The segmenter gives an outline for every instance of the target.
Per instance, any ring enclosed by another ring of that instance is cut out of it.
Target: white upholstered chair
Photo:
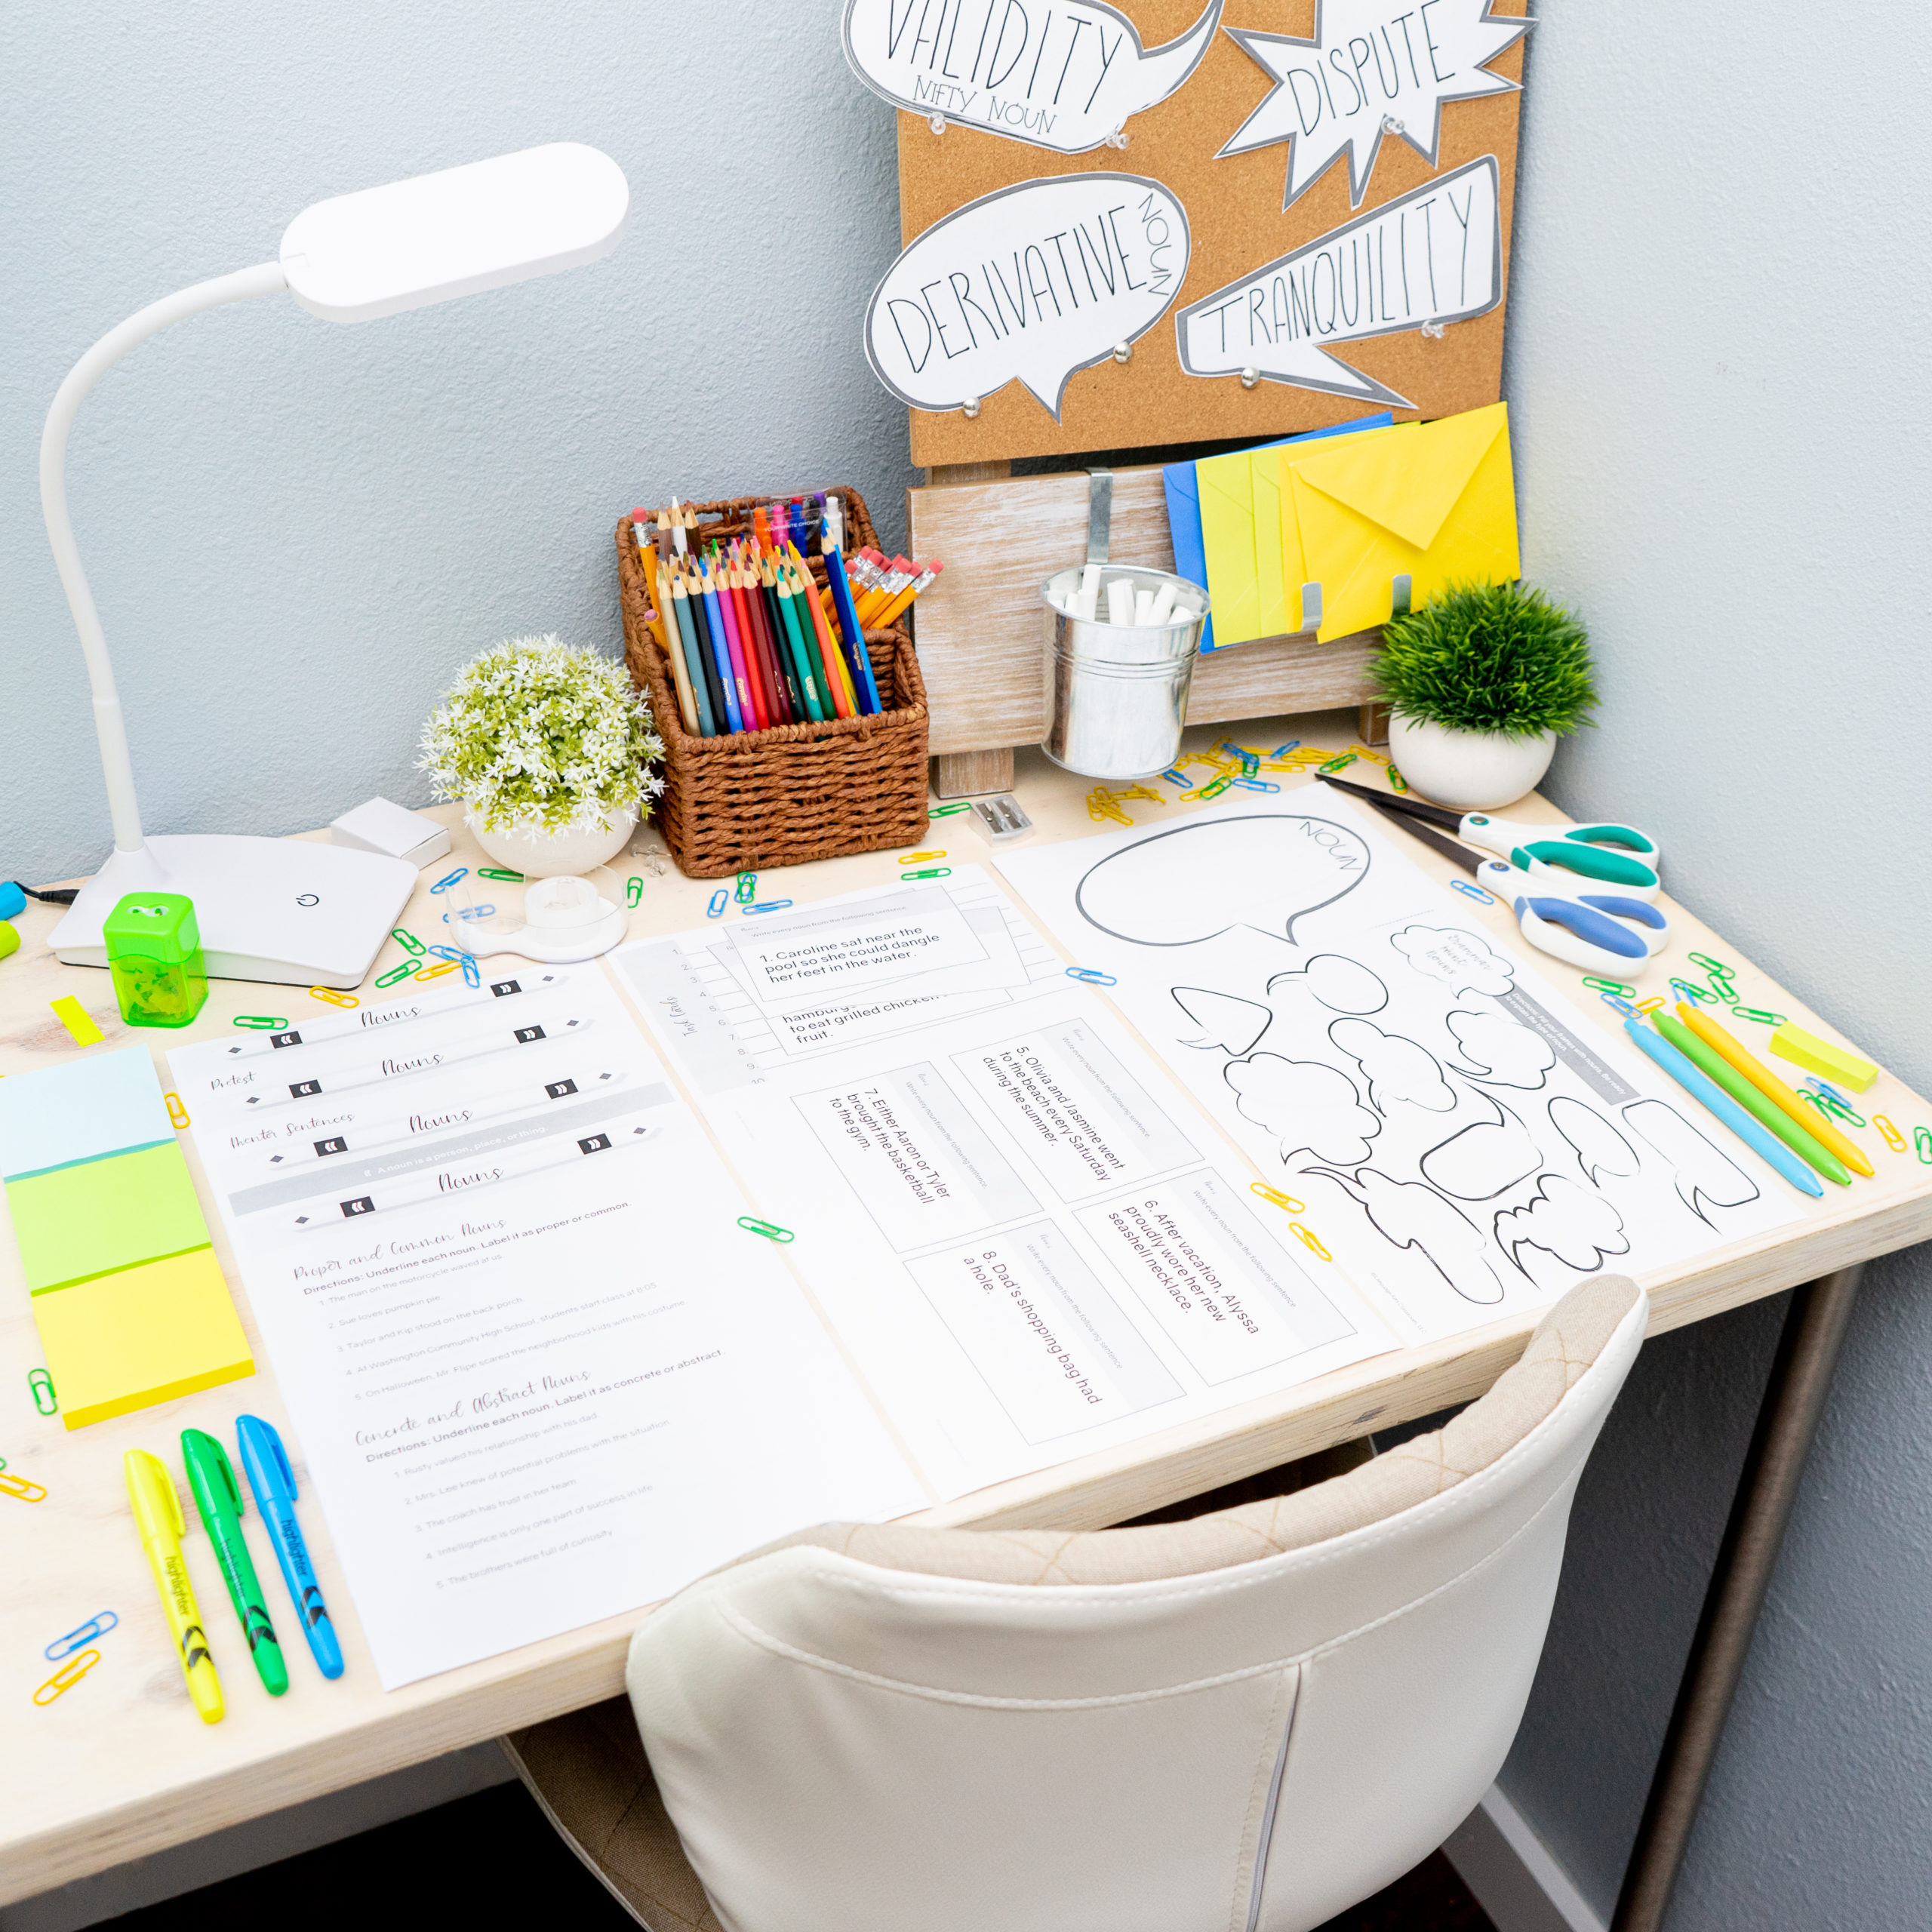
[[[806,1532],[697,1583],[648,1619],[634,1638],[627,1675],[635,1731],[621,1700],[517,1734],[509,1746],[552,1821],[651,1932],[1305,1932],[1387,1884],[1441,1844],[1492,1782],[1516,1730],[1545,1639],[1577,1479],[1645,1331],[1646,1298],[1628,1278],[1601,1276],[1570,1293],[1540,1324],[1520,1361],[1447,1426],[1310,1489],[1177,1524],[1075,1534],[832,1525]]]

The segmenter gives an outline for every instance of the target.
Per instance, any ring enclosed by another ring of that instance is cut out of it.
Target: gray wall
[[[535,630],[618,647],[611,528],[633,503],[851,483],[899,537],[907,468],[906,420],[865,364],[858,320],[897,242],[892,111],[849,78],[831,4],[386,0],[320,6],[277,0],[102,9],[31,0],[8,9],[0,100],[0,875],[39,880],[94,869],[112,843],[81,657],[41,525],[36,469],[42,420],[61,377],[90,343],[137,308],[189,282],[273,257],[288,220],[321,197],[558,138],[580,139],[613,155],[632,186],[632,233],[604,263],[412,314],[343,329],[272,297],[181,322],[111,371],[82,409],[69,464],[74,518],[121,679],[148,829],[280,833],[320,823],[374,793],[422,803],[414,746],[421,720],[459,663],[505,635]]]
[[[1932,669],[1923,586],[1932,461],[1932,275],[1925,247],[1924,86],[1932,75],[1932,17],[1915,0],[1872,0],[1838,23],[1855,32],[1856,59],[1824,11],[1790,1],[1542,0],[1530,59],[1507,368],[1527,573],[1571,596],[1593,629],[1605,686],[1601,728],[1565,745],[1552,790],[1577,815],[1628,814],[1660,832],[1675,893],[1920,1091],[1932,1091],[1926,958],[1932,949],[1932,894],[1918,848]],[[1932,1531],[1932,1266],[1921,1248],[1873,1269],[1670,1923],[1673,1932],[1921,1925],[1932,1915],[1932,1593],[1927,1586]],[[1783,1310],[1780,1300],[1648,1347],[1584,1481],[1563,1595],[1531,1713],[1502,1783],[1592,1898],[1614,1901]]]

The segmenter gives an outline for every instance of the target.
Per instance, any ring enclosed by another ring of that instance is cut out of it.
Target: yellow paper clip
[[[1392,789],[1398,793],[1406,793],[1411,789],[1408,783],[1396,768],[1392,764],[1388,768],[1387,777]]]
[[[311,997],[343,1009],[352,1009],[359,1007],[359,997],[334,989],[312,986],[309,990]]]
[[[1090,820],[1097,823],[1110,820],[1131,827],[1134,823],[1128,814],[1110,801],[1104,804],[1096,804],[1090,800],[1088,808]],[[1194,793],[1183,795],[1198,795]]]
[[[1306,1211],[1305,1205],[1287,1195],[1263,1183],[1251,1183],[1251,1189],[1261,1198],[1293,1214]]]
[[[461,964],[460,959],[453,960],[440,960],[434,964],[417,969],[412,976],[417,980],[427,981],[460,970]]]
[[[1291,1223],[1291,1229],[1306,1247],[1323,1260],[1332,1262],[1334,1257],[1317,1237],[1304,1226],[1298,1223]]]
[[[902,855],[894,862],[903,866],[936,862],[948,857],[944,849],[918,851]]]
[[[44,1487],[16,1474],[0,1471],[0,1492],[32,1503],[44,1500],[48,1493]]]
[[[781,1244],[791,1242],[795,1238],[792,1232],[771,1223],[749,1217],[740,1217],[737,1222],[739,1227]]]
[[[1360,757],[1364,757],[1386,767],[1391,766],[1391,759],[1365,746],[1358,743],[1346,747],[1348,751]]]
[[[1117,801],[1138,799],[1164,804],[1166,801],[1161,795],[1142,785],[1136,783],[1124,792],[1115,795]]]
[[[32,1693],[32,1701],[37,1707],[50,1705],[81,1680],[100,1660],[100,1651],[90,1648],[63,1663],[51,1678]]]
[[[1220,795],[1230,788],[1233,782],[1232,776],[1224,771],[1206,786],[1182,795],[1183,801],[1198,800],[1208,800]]]
[[[1893,1151],[1903,1153],[1907,1150],[1907,1142],[1889,1117],[1875,1113],[1872,1118],[1872,1124],[1879,1131],[1886,1143]]]
[[[1322,763],[1317,769],[1324,773],[1331,773],[1338,771],[1355,761],[1356,754],[1347,751]]]
[[[1667,1003],[1663,996],[1654,995],[1646,999],[1636,1002],[1634,1009],[1636,1013],[1646,1014],[1662,1010]]]
[[[191,1124],[190,1118],[178,1094],[169,1091],[163,1096],[171,1123],[177,1129],[185,1129]]]
[[[105,1038],[103,1033],[76,998],[69,995],[49,1001],[50,1008],[76,1044],[84,1046],[98,1043]]]

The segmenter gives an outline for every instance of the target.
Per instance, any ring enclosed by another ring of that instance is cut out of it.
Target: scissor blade
[[[1428,825],[1417,822],[1401,811],[1402,801],[1364,791],[1362,794],[1377,809],[1393,820],[1403,831],[1426,844],[1466,871],[1472,877],[1475,876],[1483,857],[1429,829]]]
[[[1463,815],[1444,808],[1419,801],[1406,796],[1380,792],[1327,774],[1317,773],[1321,781],[1344,792],[1366,801],[1387,811],[1420,820],[1454,832],[1460,829]]]

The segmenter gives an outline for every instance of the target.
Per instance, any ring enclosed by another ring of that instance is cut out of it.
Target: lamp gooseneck
[[[284,291],[288,285],[279,262],[271,262],[192,285],[145,307],[103,337],[78,361],[60,385],[45,420],[40,457],[41,494],[48,537],[86,660],[117,853],[139,854],[144,842],[122,710],[100,620],[80,561],[68,511],[64,463],[69,432],[82,401],[106,369],[137,344],[180,318],[232,302]]]

